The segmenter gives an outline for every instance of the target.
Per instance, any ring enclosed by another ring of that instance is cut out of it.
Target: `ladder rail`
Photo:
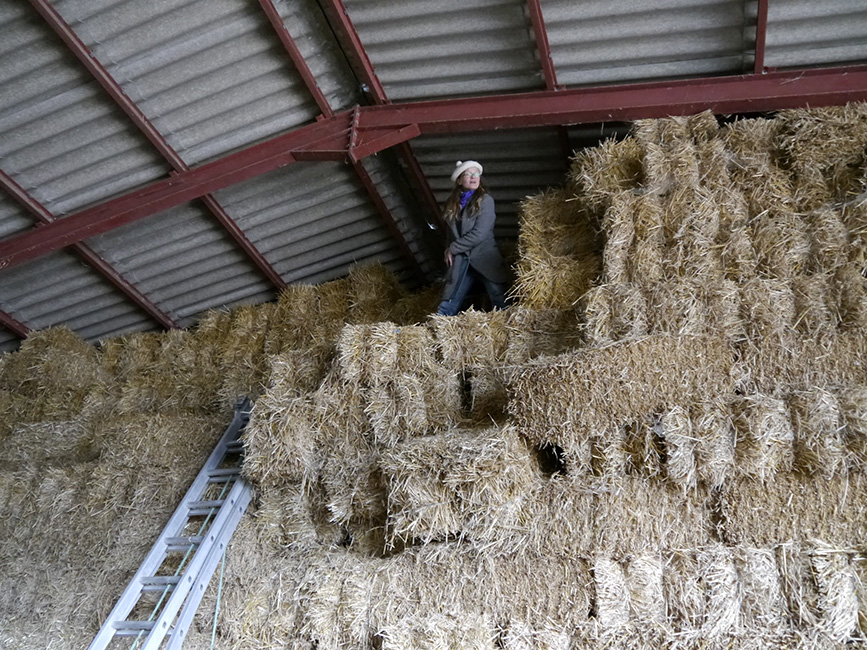
[[[250,485],[244,481],[237,481],[225,499],[228,506],[221,509],[189,563],[180,582],[176,585],[162,610],[154,620],[154,625],[144,642],[141,650],[157,650],[167,634],[172,634],[172,625],[176,616],[193,588],[199,574],[213,548],[220,545],[220,540],[234,531],[234,527],[227,526],[235,514],[239,520],[250,500]]]
[[[166,650],[179,650],[212,576],[226,548],[231,537],[252,497],[252,487],[242,479],[244,486],[243,492],[239,496],[238,502],[233,507],[220,537],[210,550],[183,606],[167,643]]]
[[[248,398],[236,406],[233,418],[226,430],[154,544],[89,646],[87,650],[105,650],[114,638],[116,630],[113,624],[125,620],[138,602],[142,593],[142,578],[153,576],[168,555],[167,545],[160,542],[169,537],[177,536],[188,520],[188,502],[198,497],[210,482],[210,473],[222,462],[229,444],[237,440],[239,433],[249,419],[250,402]]]

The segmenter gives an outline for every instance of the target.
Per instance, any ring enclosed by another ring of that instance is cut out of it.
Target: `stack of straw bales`
[[[39,334],[0,363],[0,409],[16,418],[0,434],[9,472],[0,481],[0,618],[9,647],[45,647],[52,634],[75,646],[93,632],[178,493],[221,428],[230,398],[244,392],[258,397],[245,437],[245,474],[256,485],[256,498],[227,552],[220,612],[215,614],[216,585],[205,596],[205,610],[189,638],[207,648],[215,621],[218,647],[353,649],[489,648],[847,648],[867,643],[867,410],[864,159],[867,137],[861,105],[720,124],[711,114],[638,122],[630,136],[577,154],[567,185],[525,200],[515,305],[507,311],[427,318],[439,298],[435,290],[408,296],[381,267],[318,287],[291,287],[272,305],[209,314],[194,332],[127,336],[92,349],[67,332]],[[63,355],[51,336],[77,357],[77,369],[53,369]],[[93,600],[69,598],[83,583],[100,585]],[[71,545],[46,533],[60,524],[76,538]],[[46,626],[50,611],[63,612],[70,624]]]

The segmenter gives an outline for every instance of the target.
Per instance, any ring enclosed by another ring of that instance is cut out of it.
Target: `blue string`
[[[210,650],[214,650],[218,616],[220,605],[224,571],[226,553],[226,549],[225,547],[222,556],[219,582],[213,625]]]

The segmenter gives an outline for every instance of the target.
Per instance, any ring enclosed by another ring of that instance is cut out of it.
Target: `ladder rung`
[[[210,470],[208,474],[211,478],[236,476],[240,475],[241,469],[240,467],[234,467],[232,468],[221,468]]]
[[[143,632],[148,632],[153,628],[155,623],[152,621],[117,621],[112,624],[116,631],[116,636],[137,636]]]
[[[226,451],[229,453],[237,453],[243,450],[244,446],[242,440],[236,440],[230,442],[226,444]]]
[[[142,592],[159,591],[163,591],[168,587],[172,587],[178,583],[180,579],[180,576],[151,576],[149,577],[141,578]]]
[[[176,537],[169,537],[165,538],[166,548],[170,551],[187,551],[190,547],[199,545],[203,540],[203,536],[178,536]]]
[[[192,501],[187,503],[188,508],[191,510],[207,510],[209,511],[221,507],[225,500],[223,499],[218,499],[216,500],[212,500]]]

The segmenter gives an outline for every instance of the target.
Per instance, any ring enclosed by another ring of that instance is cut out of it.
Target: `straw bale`
[[[219,395],[224,405],[233,405],[240,396],[257,396],[261,394],[268,380],[268,362],[264,349],[266,336],[271,316],[277,308],[272,302],[260,305],[247,305],[235,308],[230,312],[231,324],[226,338],[221,344],[219,362],[223,376],[222,384],[219,390]]]
[[[746,546],[771,547],[792,541],[801,542],[815,538],[822,539],[836,547],[849,548],[861,543],[867,531],[867,519],[865,515],[867,500],[861,475],[820,480],[793,474],[777,474],[775,480],[764,485],[748,477],[729,481],[721,488],[720,509],[720,531],[727,543]]]
[[[780,574],[774,549],[768,548],[737,547],[733,551],[737,574],[741,582],[742,607],[741,612],[745,629],[749,631],[765,631],[779,636],[790,623],[790,619],[782,588]]]
[[[787,172],[780,168],[778,164],[780,153],[777,144],[777,138],[781,130],[781,124],[776,120],[758,118],[736,121],[727,125],[721,130],[722,138],[730,154],[730,175],[735,186],[743,188],[752,215],[757,215],[770,208],[784,209],[792,206],[794,202],[792,180]]]
[[[780,113],[775,120],[781,124],[779,143],[788,163],[795,173],[804,205],[810,209],[838,197],[838,192],[844,193],[851,188],[846,185],[840,188],[838,184],[848,168],[863,166],[865,144],[867,144],[867,111],[862,103],[854,103],[843,106],[787,110]]]
[[[867,371],[864,360],[867,353],[867,341],[861,334],[850,332],[818,340],[803,340],[791,339],[780,342],[766,342],[742,353],[744,362],[750,369],[753,390],[770,393],[783,393],[808,387],[824,387],[867,383]]]
[[[0,370],[0,387],[27,401],[26,408],[15,413],[20,419],[33,422],[43,420],[68,420],[79,414],[83,408],[87,397],[101,378],[98,351],[66,327],[56,327],[30,333],[21,343],[18,351],[8,354]]]
[[[594,559],[593,573],[596,597],[596,615],[600,625],[605,631],[616,630],[623,627],[629,622],[630,612],[630,594],[623,568],[619,562],[608,557],[601,556]]]
[[[517,266],[517,278],[512,290],[512,295],[525,307],[531,309],[570,309],[598,279],[602,271],[602,260],[599,254],[576,260],[571,257],[532,257],[522,256]]]
[[[714,545],[700,551],[698,555],[699,570],[704,582],[707,601],[705,622],[703,628],[704,635],[708,638],[718,638],[728,635],[736,635],[742,627],[741,611],[742,589],[731,548],[720,545]]]
[[[495,650],[497,634],[492,623],[484,615],[468,612],[460,616],[436,613],[410,617],[383,628],[379,633],[382,639],[382,650],[442,650],[448,648],[464,648],[468,650]]]
[[[811,212],[807,217],[811,242],[811,253],[814,272],[821,273],[832,273],[847,262],[849,251],[848,232],[839,211],[831,208],[827,208]]]
[[[751,233],[747,226],[741,225],[728,230],[720,249],[720,258],[725,278],[737,281],[752,281],[758,274],[758,257],[752,242]]]
[[[867,387],[862,385],[848,387],[838,391],[837,396],[839,405],[843,440],[848,453],[848,462],[854,470],[864,473],[867,468]]]
[[[700,547],[714,538],[714,527],[711,517],[709,502],[710,494],[703,490],[697,490],[688,495],[662,482],[647,479],[627,477],[608,489],[597,489],[594,528],[596,538],[595,549],[615,557],[620,557],[631,554],[639,555],[657,553],[664,549]]]
[[[378,263],[365,266],[354,267],[350,272],[348,277],[349,289],[349,317],[352,323],[373,323],[389,320],[391,310],[400,298],[404,297],[405,293],[401,287],[396,276],[384,266]]]
[[[550,626],[544,626],[538,629],[526,623],[519,621],[511,621],[508,626],[502,639],[503,647],[507,650],[568,650],[572,647],[570,634],[566,631],[560,630]]]
[[[430,314],[436,313],[438,307],[442,299],[442,287],[435,284],[415,293],[399,298],[392,311],[392,320],[401,325],[410,325],[424,322]]]
[[[648,322],[648,332],[655,335],[674,335],[682,337],[693,337],[708,333],[707,305],[703,283],[699,280],[681,280],[673,282],[662,282],[647,286],[644,293],[647,306]]]
[[[359,385],[365,402],[365,411],[371,424],[375,441],[387,445],[391,445],[405,438],[449,425],[459,412],[460,406],[456,373],[436,359],[437,348],[430,329],[422,326],[397,327],[392,323],[387,322],[371,325],[352,325],[344,327],[338,344],[340,372],[346,382]]]
[[[784,281],[761,278],[747,280],[741,287],[741,298],[742,316],[748,338],[755,341],[763,341],[788,335],[794,327],[796,313],[795,298],[790,285]]]
[[[818,607],[821,615],[820,628],[825,635],[837,642],[845,642],[859,633],[859,615],[856,586],[858,578],[851,563],[848,551],[818,542],[810,553],[812,566],[815,574],[819,593]]]
[[[718,402],[702,402],[691,409],[690,414],[692,433],[696,441],[695,450],[698,477],[704,485],[711,489],[718,489],[732,475],[735,461],[735,444],[736,436],[731,411],[725,403]]]
[[[839,324],[839,328],[845,331],[863,330],[867,324],[867,280],[857,265],[849,263],[843,266],[838,267],[831,282],[831,295],[829,299],[834,308]]]
[[[678,134],[677,138],[668,145],[668,155],[671,159],[672,175],[676,187],[694,187],[698,185],[701,179],[698,150],[694,142]],[[679,118],[669,118],[674,121]],[[664,121],[669,124],[669,120]]]
[[[539,310],[516,306],[507,311],[508,345],[504,361],[510,365],[524,363],[541,355],[554,355],[580,347],[583,342],[581,315],[578,311],[550,309]]]
[[[516,424],[532,442],[540,444],[555,442],[565,450],[578,444],[576,439],[550,440],[547,431],[567,423],[578,436],[589,430],[603,430],[613,422],[629,422],[645,415],[701,400],[710,400],[733,391],[730,374],[732,361],[729,349],[721,339],[710,337],[675,337],[662,335],[627,341],[600,349],[589,349],[537,360],[515,368],[509,382],[510,401],[509,408]]]
[[[380,464],[388,486],[389,534],[397,541],[403,542],[417,539],[425,543],[458,535],[484,540],[496,539],[521,523],[522,505],[537,477],[536,461],[515,429],[494,427],[477,431],[450,430],[442,434],[416,439],[382,452]]]
[[[559,257],[564,256],[576,259],[591,255],[598,255],[601,246],[597,217],[587,209],[582,200],[567,188],[548,188],[537,194],[527,197],[519,204],[520,218],[519,249],[522,257],[534,258]]]
[[[703,112],[687,117],[687,126],[690,134],[697,143],[708,141],[714,141],[719,131],[719,125],[716,117],[713,112],[708,109]]]
[[[369,639],[376,630],[369,625],[367,598],[373,583],[370,560],[360,559],[347,552],[317,553],[309,557],[306,573],[298,585],[294,598],[294,606],[299,609],[299,636],[310,640],[315,647],[334,649],[342,647],[365,647]]]
[[[641,145],[643,156],[644,177],[642,185],[651,193],[662,194],[670,190],[675,181],[672,162],[663,140],[663,135],[661,125],[663,120],[647,119],[633,122],[633,132],[635,137]]]
[[[631,266],[629,278],[633,282],[641,284],[659,281],[663,279],[663,264],[665,253],[665,232],[663,223],[662,204],[658,196],[653,194],[643,194],[637,198],[634,219],[634,247],[629,262]]]
[[[862,637],[867,636],[867,557],[863,549],[852,558],[852,567],[854,568],[856,576],[856,592],[859,610],[859,623]]]
[[[706,139],[696,143],[701,185],[718,192],[732,188],[731,180],[728,170],[729,158],[724,141],[715,135],[719,128],[715,126],[716,130]]]
[[[631,611],[631,619],[641,625],[650,625],[656,627],[665,625],[667,617],[665,596],[663,586],[663,560],[661,555],[657,553],[636,556],[630,559],[625,569],[626,580],[629,591],[629,603]]]
[[[663,589],[667,603],[669,624],[685,639],[695,638],[700,634],[699,630],[705,621],[705,614],[707,607],[703,577],[699,568],[698,551],[690,549],[673,550],[665,555],[666,560],[662,575]]]
[[[791,471],[794,460],[794,443],[795,435],[789,410],[783,400],[762,394],[749,394],[733,401],[733,420],[737,436],[735,448],[736,466],[738,473],[764,483],[773,480],[778,473]]]
[[[634,188],[644,183],[643,151],[638,141],[632,136],[619,141],[608,139],[596,147],[585,149],[574,156],[568,177],[576,186],[581,187],[590,204],[598,209],[606,208],[612,196],[623,190]]]
[[[629,283],[605,284],[593,288],[584,295],[581,302],[586,315],[586,337],[591,345],[601,347],[617,341],[633,339],[647,334],[648,308],[645,297],[639,286]]]
[[[502,421],[505,415],[508,401],[505,373],[501,370],[497,369],[480,368],[468,373],[471,402],[468,415],[469,419],[480,422]]]
[[[808,547],[800,541],[788,541],[776,547],[775,552],[780,579],[781,591],[789,614],[796,629],[812,630],[816,628],[819,622],[819,591],[812,565]]]
[[[629,258],[629,254],[635,235],[634,219],[637,211],[638,195],[631,191],[625,191],[615,195],[612,199],[610,207],[605,211],[602,226],[606,239],[603,252],[603,273],[604,281],[608,283],[622,283],[628,280],[628,272],[627,265]]]
[[[362,432],[336,429],[320,444],[322,459],[320,476],[326,499],[330,522],[345,526],[360,519],[372,526],[383,526],[386,516],[386,484],[377,465],[377,453]]]
[[[255,513],[257,525],[257,536],[269,547],[286,549],[293,552],[301,552],[316,548],[321,542],[311,515],[310,494],[301,483],[277,486],[262,490]]]
[[[838,318],[834,306],[831,302],[831,279],[824,275],[814,275],[812,276],[796,277],[792,279],[792,286],[795,299],[796,316],[795,327],[805,338],[817,338],[831,334],[836,330]]]
[[[347,320],[349,309],[349,281],[345,278],[317,285],[289,285],[281,293],[269,321],[269,326],[265,341],[265,352],[270,355],[280,354],[292,349],[303,349],[322,346],[335,339],[343,324]]]
[[[836,475],[845,475],[848,469],[848,463],[846,443],[840,405],[836,395],[827,389],[815,388],[796,392],[790,396],[788,403],[794,429],[795,466],[801,471],[808,474],[820,474],[827,478]]]
[[[804,272],[809,269],[811,249],[811,240],[803,217],[793,212],[776,209],[770,209],[757,215],[752,221],[752,240],[758,256],[759,272],[766,277],[785,279]]]
[[[693,489],[698,485],[697,450],[700,440],[692,431],[692,421],[686,408],[678,406],[662,414],[660,421],[660,427],[665,445],[666,472],[668,479],[685,490]]]
[[[509,332],[507,325],[507,311],[479,312],[471,309],[454,316],[433,316],[432,323],[437,343],[445,366],[456,373],[479,368],[491,368],[497,366],[504,360],[509,341]]]
[[[245,452],[243,470],[246,477],[259,484],[265,484],[300,481],[315,474],[319,464],[314,445],[315,431],[321,424],[323,415],[313,396],[297,395],[295,389],[279,380],[255,404],[248,424],[243,433]]]

